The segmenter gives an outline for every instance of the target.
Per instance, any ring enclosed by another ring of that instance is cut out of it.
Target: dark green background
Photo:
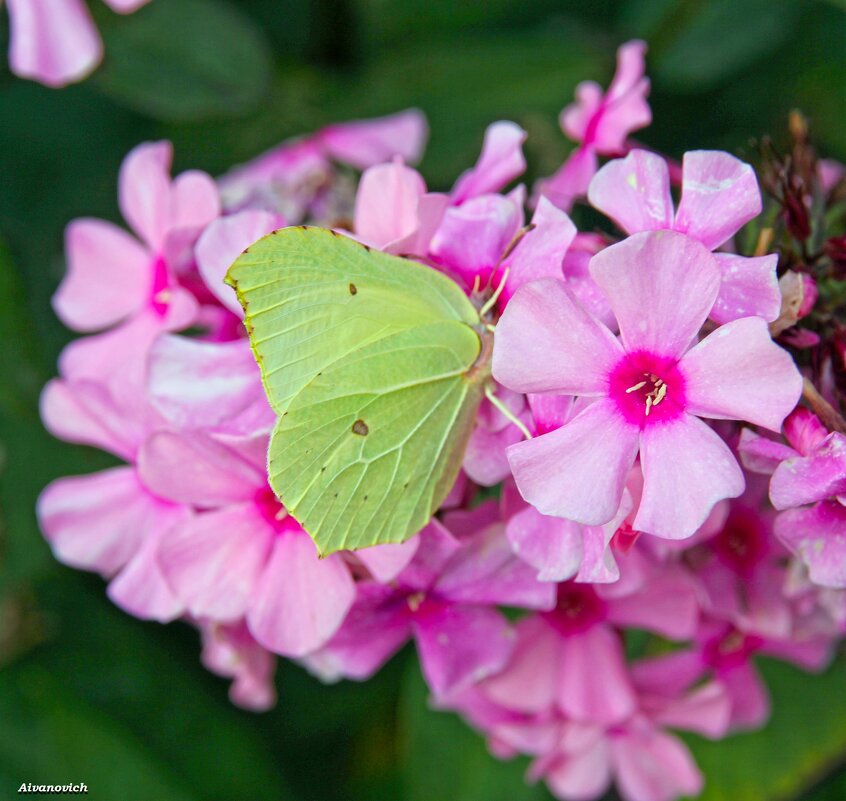
[[[261,717],[236,710],[226,701],[227,684],[199,667],[197,633],[180,623],[165,627],[133,620],[108,604],[102,580],[56,565],[39,535],[32,509],[41,486],[58,475],[92,471],[111,463],[100,453],[55,442],[41,430],[36,409],[39,388],[54,372],[58,351],[70,336],[52,316],[48,301],[62,275],[62,230],[73,216],[92,215],[117,220],[116,174],[124,153],[144,139],[167,137],[176,143],[176,170],[197,167],[216,174],[287,137],[337,120],[383,114],[416,104],[430,117],[431,139],[422,169],[432,188],[444,188],[475,159],[487,123],[512,118],[531,132],[527,149],[532,176],[552,172],[568,150],[555,119],[580,79],[610,79],[616,45],[637,35],[648,39],[654,125],[638,136],[675,157],[687,149],[719,146],[753,159],[752,138],[768,132],[782,142],[787,111],[803,108],[821,152],[846,160],[846,3],[753,0],[633,0],[622,2],[387,0],[156,0],[133,17],[118,17],[91,0],[107,44],[107,61],[88,83],[57,92],[0,72],[0,799],[13,798],[21,782],[85,781],[93,798],[118,801],[250,799],[460,801],[517,801],[548,798],[543,788],[523,788],[520,764],[500,764],[486,754],[481,740],[451,716],[430,712],[412,654],[406,651],[370,683],[323,687],[293,665],[280,667],[278,709]],[[812,678],[780,665],[765,665],[777,712],[767,731],[713,745],[690,739],[709,780],[706,798],[733,801],[845,798],[846,778],[836,768],[846,757],[846,669],[841,662],[827,676]],[[8,41],[5,13],[0,10],[0,44]]]

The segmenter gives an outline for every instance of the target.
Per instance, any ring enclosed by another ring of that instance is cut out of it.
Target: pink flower
[[[158,561],[173,591],[195,618],[230,623],[245,618],[250,634],[267,650],[290,656],[303,656],[324,644],[339,627],[355,597],[354,583],[347,566],[339,554],[320,560],[311,538],[281,507],[267,484],[265,460],[267,437],[233,438],[227,446],[204,432],[159,432],[146,441],[139,455],[139,472],[143,479],[159,496],[204,510],[173,528],[159,546]]]
[[[387,586],[370,582],[359,582],[357,600],[343,626],[325,648],[308,659],[309,667],[325,678],[347,677],[361,680],[370,676],[411,637],[415,638],[426,681],[436,695],[452,692],[502,668],[513,647],[513,633],[503,615],[492,606],[496,604],[534,608],[548,608],[554,601],[554,587],[536,582],[531,571],[512,555],[500,526],[484,526],[458,541],[436,520],[420,533],[420,543],[412,563]]]
[[[798,408],[785,423],[785,434],[789,445],[757,435],[747,429],[743,430],[739,449],[746,467],[757,472],[771,473],[770,498],[776,509],[785,510],[775,519],[774,532],[807,566],[812,581],[826,587],[846,587],[846,437],[837,432],[829,433],[816,417],[806,409]]]
[[[725,244],[744,224],[761,213],[761,196],[753,169],[727,153],[716,151],[692,151],[684,154],[681,199],[674,215],[667,162],[656,154],[641,150],[632,150],[625,158],[612,161],[601,168],[590,183],[588,197],[592,205],[610,217],[627,234],[651,230],[675,230],[696,239],[711,251]],[[759,316],[770,322],[778,317],[781,306],[781,295],[776,274],[777,254],[750,258],[719,252],[714,254],[722,276],[719,294],[710,315],[711,319],[723,323],[746,316]]]
[[[122,214],[137,235],[137,239],[111,223],[95,219],[82,219],[71,222],[66,231],[67,274],[55,294],[53,304],[57,314],[67,326],[79,331],[94,331],[106,328],[143,313],[158,317],[163,327],[173,330],[191,324],[197,310],[197,302],[191,293],[180,285],[180,278],[193,264],[191,249],[198,234],[220,211],[216,185],[206,173],[189,170],[172,181],[169,174],[173,148],[167,141],[139,145],[124,159],[119,178],[119,201]]]
[[[20,77],[33,79],[52,87],[60,87],[83,79],[100,63],[103,53],[102,41],[83,0],[8,0],[11,30],[9,60],[12,71]],[[132,13],[150,0],[104,0],[113,11],[124,14]]]
[[[450,197],[453,204],[459,205],[472,198],[498,192],[525,171],[526,163],[522,151],[522,147],[527,135],[525,131],[513,122],[502,121],[491,124],[486,131],[481,153],[476,164],[460,176],[453,187]]]
[[[386,117],[335,124],[322,129],[309,136],[286,141],[249,162],[231,170],[218,180],[225,208],[230,211],[254,208],[282,214],[291,224],[297,224],[308,218],[316,216],[328,223],[332,221],[319,211],[326,201],[332,202],[333,187],[337,182],[333,162],[346,164],[360,170],[400,157],[405,161],[416,162],[421,157],[428,133],[425,117],[418,109],[411,109]]]
[[[597,399],[569,422],[551,433],[509,447],[508,456],[521,495],[541,512],[589,525],[605,525],[619,509],[626,477],[639,452],[644,478],[643,496],[633,526],[638,530],[677,539],[689,536],[700,526],[717,500],[740,495],[745,485],[741,470],[727,446],[699,417],[747,420],[777,431],[800,397],[802,380],[790,356],[771,341],[765,322],[759,318],[745,318],[725,325],[691,347],[717,295],[721,275],[712,255],[697,241],[675,232],[639,233],[598,253],[590,263],[591,275],[608,298],[621,330],[619,340],[577,302],[562,282],[546,279],[526,285],[512,299],[497,326],[493,359],[493,377],[514,391],[574,394]]]
[[[606,94],[594,81],[581,82],[576,89],[576,102],[568,106],[561,112],[560,123],[564,133],[580,145],[553,176],[537,183],[536,194],[547,198],[562,209],[569,209],[574,199],[585,194],[598,165],[597,155],[617,155],[626,150],[626,140],[630,133],[651,124],[651,111],[646,100],[650,87],[649,80],[644,77],[646,44],[636,40],[622,45],[617,52],[617,70]]]

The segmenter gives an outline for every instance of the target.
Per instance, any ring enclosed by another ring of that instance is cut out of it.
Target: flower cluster
[[[168,143],[141,144],[124,161],[119,182],[121,212],[132,233],[98,219],[76,220],[66,230],[67,274],[53,301],[65,324],[87,335],[68,345],[42,399],[43,421],[57,437],[110,451],[124,464],[97,474],[57,480],[40,496],[38,518],[58,560],[104,575],[113,602],[141,619],[192,622],[202,632],[204,665],[232,679],[231,700],[258,711],[274,704],[274,660],[287,656],[326,681],[368,678],[411,639],[436,706],[457,712],[484,734],[495,757],[531,756],[529,780],[543,780],[559,799],[596,799],[614,782],[625,801],[665,801],[699,792],[704,779],[675,729],[715,738],[765,723],[770,701],[754,662],[758,653],[821,671],[846,628],[846,426],[839,412],[846,393],[843,232],[822,229],[841,190],[842,168],[816,159],[805,138],[795,137],[803,158],[765,154],[760,181],[773,198],[767,215],[753,167],[724,152],[690,151],[679,165],[633,144],[628,136],[651,121],[642,42],[622,46],[609,91],[585,82],[561,116],[562,130],[579,144],[559,172],[537,183],[530,204],[523,184],[525,131],[510,121],[489,126],[477,161],[446,191],[431,191],[411,163],[421,155],[427,128],[419,112],[337,125],[279,147],[215,181],[199,171],[171,177]],[[273,419],[225,271],[242,250],[273,229],[303,221],[333,227],[372,247],[410,258],[448,275],[495,319],[491,397],[479,410],[458,482],[430,523],[409,541],[319,558],[310,537],[280,504],[267,483],[266,452]],[[578,231],[568,214],[576,202],[587,202],[610,220],[603,231]]]

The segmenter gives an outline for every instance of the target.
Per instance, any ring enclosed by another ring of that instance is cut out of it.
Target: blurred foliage
[[[116,177],[121,158],[144,139],[169,138],[175,142],[177,169],[198,168],[217,174],[284,139],[334,121],[420,106],[429,116],[432,138],[422,168],[431,188],[444,188],[475,159],[487,123],[511,117],[529,130],[530,178],[554,170],[570,147],[557,128],[557,115],[581,79],[609,80],[616,45],[636,35],[648,39],[654,122],[639,138],[677,158],[686,148],[721,147],[754,159],[752,139],[768,132],[780,143],[789,109],[803,109],[821,153],[846,161],[846,4],[841,0],[595,0],[486,0],[156,0],[133,16],[117,16],[100,3],[91,3],[106,40],[107,61],[89,82],[58,92],[14,78],[0,66],[0,483],[0,795],[10,797],[21,781],[86,781],[94,799],[230,799],[492,801],[548,798],[545,789],[521,784],[525,762],[499,763],[489,756],[480,738],[453,716],[429,710],[412,654],[406,651],[369,683],[324,687],[291,663],[278,670],[279,707],[260,717],[230,707],[225,683],[200,667],[198,634],[187,626],[143,624],[110,607],[100,580],[57,565],[38,532],[33,510],[38,493],[54,476],[94,471],[111,463],[107,455],[53,441],[40,426],[37,410],[39,388],[54,374],[57,353],[70,336],[52,316],[49,300],[62,274],[62,230],[71,218],[85,215],[117,220]],[[774,721],[762,732],[694,746],[709,781],[707,799],[832,801],[846,796],[846,773],[835,770],[846,758],[845,668],[841,664],[821,679],[778,665],[764,666],[774,699]],[[0,46],[6,46],[8,24],[0,11]]]

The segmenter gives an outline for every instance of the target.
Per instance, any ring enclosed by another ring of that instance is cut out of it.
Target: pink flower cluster
[[[9,61],[12,71],[18,76],[35,80],[51,87],[60,87],[83,79],[99,64],[103,56],[103,43],[84,0],[7,0],[10,24],[10,40]],[[103,0],[114,11],[121,14],[131,14],[150,0]]]
[[[523,184],[525,131],[510,121],[490,125],[478,159],[447,192],[433,192],[413,167],[427,134],[419,112],[339,125],[282,146],[216,181],[199,172],[171,176],[168,143],[143,144],[128,155],[120,174],[120,209],[132,233],[99,220],[76,220],[67,229],[68,272],[53,300],[66,325],[87,335],[68,346],[42,400],[42,419],[55,436],[111,451],[124,465],[92,475],[57,480],[43,492],[37,513],[58,560],[105,576],[112,601],[145,620],[189,620],[202,631],[204,665],[232,679],[231,700],[252,709],[272,706],[276,655],[294,659],[326,681],[368,678],[411,639],[436,706],[456,711],[484,734],[495,757],[531,756],[529,780],[543,780],[560,799],[596,799],[614,782],[625,801],[665,801],[699,792],[704,779],[675,729],[715,738],[765,723],[770,701],[754,662],[759,653],[817,671],[826,667],[846,624],[846,439],[801,402],[807,381],[792,354],[773,341],[774,326],[789,302],[775,253],[736,254],[734,234],[761,213],[761,195],[753,168],[724,152],[687,152],[679,175],[662,156],[629,146],[628,135],[650,121],[642,42],[622,46],[610,90],[582,83],[561,124],[580,145],[559,173],[538,185],[530,218]],[[232,294],[221,279],[242,249],[275,228],[302,221],[333,226],[375,248],[416,259],[451,276],[476,303],[495,302],[494,382],[498,405],[484,401],[458,482],[436,517],[410,541],[319,558],[310,537],[278,502],[266,481],[265,455],[273,420]],[[618,235],[578,232],[565,209],[582,196],[618,226]],[[674,208],[670,177],[681,185]]]

